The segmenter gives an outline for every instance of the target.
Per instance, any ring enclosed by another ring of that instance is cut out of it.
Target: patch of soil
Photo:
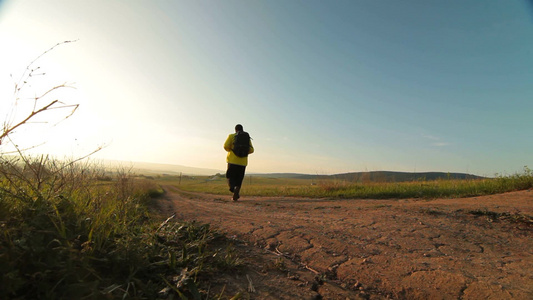
[[[223,275],[212,289],[219,290],[223,287],[229,296],[240,292],[244,299],[533,299],[533,190],[470,198],[425,200],[417,199],[384,200],[291,198],[287,197],[243,197],[235,203],[230,197],[180,191],[175,187],[165,186],[166,195],[159,200],[160,209],[167,214],[174,214],[181,219],[208,223],[235,240],[246,267],[244,272]]]

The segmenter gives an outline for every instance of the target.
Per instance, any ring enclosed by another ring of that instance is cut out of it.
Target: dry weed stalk
[[[35,66],[39,59],[60,45],[70,43],[75,41],[64,41],[55,45],[41,54],[28,65],[19,79],[14,85],[14,100],[10,112],[4,120],[0,134],[0,146],[6,139],[14,146],[17,153],[21,149],[11,140],[10,135],[14,133],[16,129],[29,123],[39,115],[52,110],[67,110],[62,118],[58,123],[67,119],[78,109],[79,104],[65,104],[57,99],[51,100],[47,100],[51,94],[61,89],[68,88],[75,88],[66,83],[60,84],[48,89],[44,92],[33,97],[33,105],[31,110],[22,112],[22,117],[18,117],[16,113],[19,101],[21,101],[21,94],[26,88],[34,77],[39,76],[43,76],[47,73],[37,73],[41,68]],[[8,154],[1,151],[0,154]]]

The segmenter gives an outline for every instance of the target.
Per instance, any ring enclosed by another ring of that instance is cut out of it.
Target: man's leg
[[[227,171],[226,172],[226,176],[229,188],[229,191],[233,193],[234,192],[235,184],[235,174],[234,165],[228,163]]]
[[[245,172],[245,166],[235,165],[235,178],[234,185],[235,183],[234,189],[233,200],[236,201],[240,198],[240,191],[242,183],[244,178]]]
[[[232,199],[235,201],[237,201],[240,197],[240,186],[236,186],[234,189],[233,195]]]

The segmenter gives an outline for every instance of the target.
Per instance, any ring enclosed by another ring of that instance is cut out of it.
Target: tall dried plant
[[[59,84],[47,89],[43,92],[37,93],[32,97],[33,105],[28,107],[27,111],[17,112],[17,108],[20,108],[19,102],[23,100],[28,100],[22,98],[22,93],[31,86],[31,82],[37,77],[47,75],[41,69],[41,67],[37,65],[41,58],[59,46],[65,44],[71,43],[75,41],[64,41],[55,45],[41,54],[32,61],[28,65],[18,80],[15,80],[14,84],[13,99],[12,106],[5,118],[0,133],[0,146],[5,145],[7,140],[15,147],[17,153],[21,150],[11,139],[16,130],[28,124],[38,116],[46,112],[53,110],[59,110],[64,111],[61,121],[66,119],[73,115],[78,108],[80,104],[67,104],[53,97],[56,92],[60,90],[74,87],[66,83]],[[1,147],[0,154],[6,154]]]

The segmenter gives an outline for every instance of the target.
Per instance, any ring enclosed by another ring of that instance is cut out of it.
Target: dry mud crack
[[[254,291],[247,289],[247,297],[254,299],[514,299],[533,299],[533,241],[532,236],[533,190],[470,198],[423,200],[415,199],[383,200],[337,199],[333,200],[278,197],[244,197],[236,203],[227,196],[183,192],[174,187],[166,186],[167,195],[158,202],[165,213],[174,213],[181,219],[208,223],[226,234],[255,247],[247,247],[247,262],[251,264],[274,264],[281,262],[280,257],[291,261],[285,276],[259,269],[247,278],[241,275],[227,280],[242,281],[242,286],[234,286],[237,290],[254,282]]]

